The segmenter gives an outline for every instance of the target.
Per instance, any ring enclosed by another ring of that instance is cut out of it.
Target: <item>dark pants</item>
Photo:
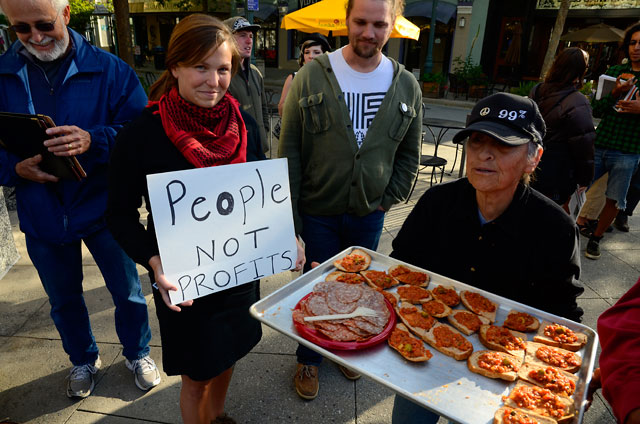
[[[361,217],[350,214],[345,214],[330,216],[318,216],[301,214],[303,225],[302,238],[305,243],[305,253],[307,261],[305,267],[305,272],[309,270],[312,261],[323,262],[350,246],[358,246],[367,248],[374,251],[377,249],[383,226],[385,213],[381,211],[375,211],[365,216]],[[302,345],[298,345],[296,353],[299,363],[318,366],[322,360],[322,356],[314,351]]]

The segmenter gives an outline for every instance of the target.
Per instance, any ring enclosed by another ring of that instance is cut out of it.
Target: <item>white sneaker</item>
[[[91,394],[94,388],[94,373],[95,375],[102,364],[99,355],[93,365],[89,364],[73,367],[68,377],[67,386],[67,396],[70,398],[76,397],[81,398],[86,398]]]
[[[154,361],[147,355],[143,358],[131,361],[126,358],[125,363],[127,368],[134,373],[134,380],[137,387],[142,390],[146,391],[158,385],[161,381],[161,377],[158,369]]]

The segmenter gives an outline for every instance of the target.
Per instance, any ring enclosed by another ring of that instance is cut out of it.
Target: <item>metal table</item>
[[[458,131],[465,128],[465,123],[457,121],[443,119],[423,118],[423,124],[431,134],[435,145],[439,146],[443,138],[448,131]],[[462,177],[464,173],[464,165],[466,154],[464,146],[462,144],[461,161],[458,177]],[[458,145],[455,145],[456,153],[450,174],[454,171],[455,166],[458,154]]]

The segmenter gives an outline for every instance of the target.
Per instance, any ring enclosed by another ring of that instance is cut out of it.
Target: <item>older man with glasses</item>
[[[0,59],[0,111],[48,115],[58,126],[46,130],[51,138],[43,144],[56,156],[75,156],[88,174],[82,181],[62,180],[40,168],[41,154],[23,159],[0,148],[0,185],[16,186],[18,215],[29,255],[38,272],[51,305],[51,316],[60,335],[64,349],[73,365],[67,384],[67,396],[84,398],[94,389],[94,376],[101,364],[83,296],[81,241],[87,246],[100,270],[116,306],[115,314],[116,330],[124,349],[125,364],[134,374],[134,381],[140,389],[147,390],[160,383],[160,374],[149,354],[150,331],[146,304],[135,265],[120,248],[106,228],[104,217],[107,197],[107,164],[116,133],[122,126],[140,113],[146,104],[147,98],[133,70],[118,58],[91,45],[77,33],[67,27],[70,17],[69,0],[0,0],[0,12],[6,15],[19,39]]]

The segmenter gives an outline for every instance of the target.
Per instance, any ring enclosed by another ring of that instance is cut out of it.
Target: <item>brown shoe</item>
[[[337,365],[342,373],[347,379],[352,380],[356,380],[360,378],[361,376],[362,375],[352,370],[341,365]]]
[[[294,383],[296,391],[300,397],[307,400],[311,400],[316,398],[319,391],[318,366],[306,365],[298,363],[297,366],[297,370],[294,377]]]

